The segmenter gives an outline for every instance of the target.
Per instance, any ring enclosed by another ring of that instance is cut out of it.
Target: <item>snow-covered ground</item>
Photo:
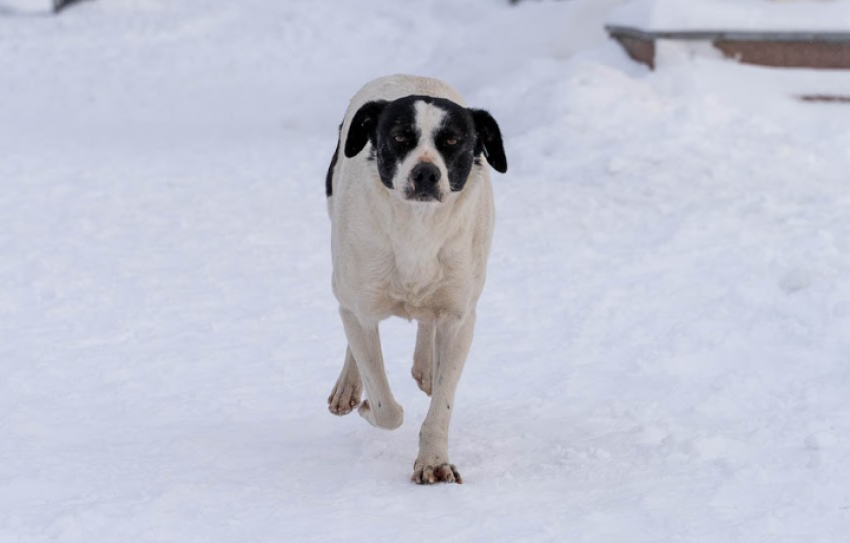
[[[620,0],[524,3],[512,8],[504,0],[320,1],[103,0],[82,4],[58,18],[0,16],[0,542],[564,541],[575,542],[845,542],[850,526],[850,106],[803,104],[788,95],[825,84],[850,86],[849,75],[775,71],[668,52],[655,73],[633,63],[602,34],[601,23]],[[347,99],[368,79],[397,71],[442,77],[501,121],[511,170],[494,178],[499,219],[475,341],[458,393],[450,449],[466,484],[420,487],[408,482],[428,401],[409,376],[415,326],[402,321],[387,321],[382,334],[391,384],[405,409],[405,426],[394,432],[375,430],[355,415],[340,419],[328,414],[325,402],[341,366],[345,343],[330,286],[329,226],[324,202],[324,176]]]

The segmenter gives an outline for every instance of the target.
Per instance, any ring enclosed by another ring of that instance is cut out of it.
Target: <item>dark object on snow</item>
[[[83,0],[53,0],[54,13],[58,13],[67,7],[71,5],[78,3]]]
[[[850,104],[850,95],[846,96],[836,95],[831,95],[820,94],[816,95],[802,95],[797,98],[807,102],[817,102],[840,103],[844,104],[845,103]]]
[[[727,57],[736,59],[743,63],[777,67],[828,69],[850,69],[850,33],[840,32],[746,32],[724,31],[647,31],[632,27],[608,25],[606,31],[622,45],[631,58],[654,69],[656,40],[691,41],[701,41],[710,42]]]

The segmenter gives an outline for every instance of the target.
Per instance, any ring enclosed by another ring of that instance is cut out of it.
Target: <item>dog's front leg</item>
[[[395,429],[403,423],[403,409],[395,400],[388,382],[383,361],[378,326],[377,322],[364,324],[351,311],[341,308],[340,312],[351,352],[354,356],[368,398],[358,409],[359,414],[374,426],[387,429]]]
[[[413,481],[422,484],[429,484],[441,481],[462,483],[458,469],[448,460],[448,434],[455,393],[472,341],[475,322],[475,313],[471,312],[462,319],[452,318],[442,318],[437,322],[436,335],[436,354],[434,362],[431,405],[420,432],[420,449],[414,468]]]
[[[360,404],[360,400],[362,387],[362,381],[353,355],[350,348],[347,348],[343,368],[328,399],[329,411],[334,414],[340,416],[349,414],[353,408]]]
[[[435,322],[430,320],[418,322],[418,328],[415,348],[413,356],[414,360],[411,372],[420,389],[430,396],[432,391],[432,385],[435,343]]]

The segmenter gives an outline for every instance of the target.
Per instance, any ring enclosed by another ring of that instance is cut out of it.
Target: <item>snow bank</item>
[[[53,0],[2,0],[0,3],[0,16],[27,15],[48,15],[54,13],[54,4]]]
[[[797,1],[775,2],[767,0],[634,0],[611,13],[607,22],[614,25],[631,26],[654,31],[673,30],[788,31],[817,31],[850,32],[850,0]]]

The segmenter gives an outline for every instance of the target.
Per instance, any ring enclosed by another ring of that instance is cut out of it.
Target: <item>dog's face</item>
[[[483,153],[495,170],[504,173],[508,168],[498,124],[486,111],[466,108],[446,99],[423,96],[408,96],[391,102],[375,101],[363,105],[353,117],[346,140],[345,154],[349,159],[361,152],[369,141],[372,145],[368,159],[376,161],[380,180],[397,198],[410,202],[427,202],[438,204],[445,202],[450,193],[463,190],[474,165],[480,164],[480,157]]]

